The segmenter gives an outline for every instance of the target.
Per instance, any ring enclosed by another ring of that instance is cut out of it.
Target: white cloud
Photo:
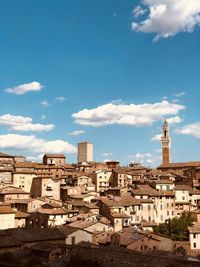
[[[170,102],[175,103],[177,103],[181,101],[179,99],[175,99]]]
[[[9,128],[10,130],[23,131],[35,131],[39,132],[44,131],[49,131],[53,129],[55,127],[54,124],[33,124],[32,122],[32,118],[29,117],[17,116],[9,114],[5,114],[1,116],[0,117],[0,125],[8,126],[11,128]]]
[[[176,130],[175,132],[179,134],[186,135],[190,135],[197,138],[200,138],[200,122],[195,123],[186,125],[181,128],[177,129]]]
[[[54,99],[62,103],[65,102],[66,98],[63,96],[58,96],[60,97],[57,97]]]
[[[161,141],[162,134],[158,134],[154,135],[151,139],[151,141]]]
[[[10,149],[26,151],[32,153],[76,153],[76,147],[69,143],[62,140],[57,140],[49,141],[44,139],[38,138],[34,135],[26,135],[12,134],[8,134],[6,135],[0,135],[0,149]]]
[[[171,117],[166,119],[169,124],[173,124],[180,123],[184,120],[178,116],[174,116],[176,117]]]
[[[128,105],[124,104],[116,104],[110,103],[97,107],[93,109],[84,109],[71,115],[75,119],[74,122],[81,125],[94,126],[100,126],[116,124],[123,125],[141,126],[145,126],[152,125],[154,122],[162,120],[169,115],[175,115],[185,108],[183,105],[172,103],[167,102],[169,101],[163,101],[159,103],[149,104],[132,104]]]
[[[178,93],[174,93],[173,96],[178,97],[180,97],[186,95],[186,92],[180,92]]]
[[[45,107],[46,107],[50,106],[49,102],[46,100],[44,100],[40,102],[41,105]]]
[[[78,136],[85,133],[85,131],[83,130],[76,130],[74,131],[69,133],[70,136]]]
[[[150,153],[138,153],[134,155],[129,155],[128,158],[131,159],[132,162],[139,163],[146,165],[159,165],[161,161],[161,156],[159,155],[154,155]]]
[[[101,154],[102,157],[108,157],[113,155],[113,153],[111,152],[106,153],[108,152]]]
[[[133,10],[132,13],[136,19],[137,18],[140,16],[144,15],[144,14],[148,11],[140,6],[136,6]]]
[[[132,29],[135,31],[147,33],[156,33],[154,40],[158,40],[160,38],[167,38],[175,35],[179,32],[192,32],[196,26],[200,26],[200,0],[143,0],[141,2],[144,7],[148,9],[148,14],[144,20],[139,21],[137,20],[132,23]],[[136,9],[143,8],[140,4]]]
[[[42,85],[38,82],[34,81],[34,82],[22,84],[14,87],[5,89],[6,92],[9,93],[18,95],[22,95],[32,91],[40,91],[44,86]]]

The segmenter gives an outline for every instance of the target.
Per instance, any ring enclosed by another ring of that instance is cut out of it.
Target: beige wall
[[[74,242],[75,240],[75,244],[76,244],[82,241],[89,242],[91,243],[92,241],[92,234],[91,234],[87,232],[82,230],[79,230],[75,232],[68,235],[68,237],[67,237],[65,242],[67,245],[71,245],[72,243],[72,237],[75,237]]]
[[[11,228],[15,228],[15,214],[14,212],[11,214],[0,214],[0,230],[8,229]]]
[[[33,178],[36,177],[36,174],[26,173],[13,173],[13,185],[16,187],[21,188],[26,192],[30,193],[30,191],[32,183]]]

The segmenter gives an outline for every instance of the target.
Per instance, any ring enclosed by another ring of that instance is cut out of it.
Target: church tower
[[[170,162],[170,146],[171,140],[169,134],[169,126],[167,121],[165,119],[164,125],[163,123],[162,131],[163,131],[161,139],[162,147],[162,164],[165,165],[169,164]]]

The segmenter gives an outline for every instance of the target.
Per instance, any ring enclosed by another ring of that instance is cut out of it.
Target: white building
[[[188,226],[189,236],[190,248],[193,255],[198,255],[200,252],[200,225],[199,223],[195,223],[193,226],[189,227]]]
[[[10,228],[14,228],[15,226],[15,214],[16,212],[12,209],[11,208],[9,205],[1,204],[0,207],[0,230],[8,229]]]

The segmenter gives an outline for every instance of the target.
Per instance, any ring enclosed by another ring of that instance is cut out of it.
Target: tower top
[[[167,120],[165,120],[163,124],[163,129],[165,126],[165,128],[169,126]]]

